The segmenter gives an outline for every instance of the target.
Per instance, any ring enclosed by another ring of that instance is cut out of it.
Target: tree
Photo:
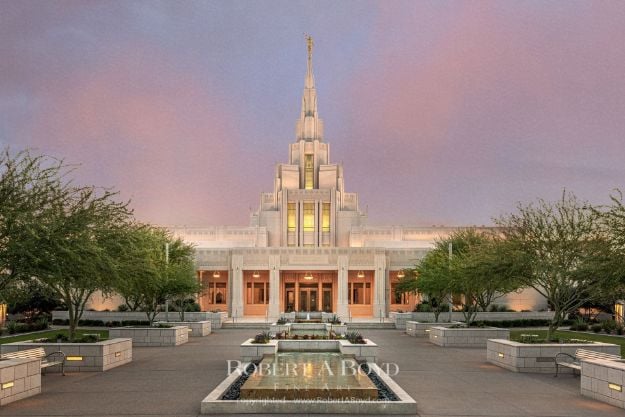
[[[126,204],[115,201],[116,193],[109,190],[99,190],[94,187],[71,187],[54,190],[64,196],[46,209],[36,230],[38,241],[37,251],[28,254],[28,261],[33,267],[33,275],[50,288],[61,300],[67,306],[69,318],[69,339],[73,340],[76,328],[83,313],[86,304],[95,291],[110,292],[119,270],[120,262],[124,249],[124,238],[131,219],[131,213]]]
[[[152,324],[156,316],[160,311],[160,306],[170,299],[180,297],[188,297],[199,292],[200,288],[196,278],[193,257],[193,247],[178,239],[174,239],[166,230],[148,225],[138,225],[133,228],[129,248],[124,257],[124,265],[127,265],[116,284],[115,289],[125,300],[131,309],[140,309],[146,313],[149,323]],[[166,243],[169,250],[166,255]]]
[[[64,180],[70,169],[60,161],[41,155],[33,155],[27,150],[13,154],[6,148],[0,155],[0,299],[5,298],[3,291],[10,285],[22,279],[29,279],[32,275],[32,265],[27,259],[37,256],[39,242],[38,229],[45,215],[52,205],[57,204],[67,197],[68,187]]]
[[[8,306],[8,312],[11,314],[21,314],[29,321],[34,321],[43,315],[47,318],[51,318],[51,313],[54,309],[64,306],[56,294],[51,291],[48,287],[44,285],[36,278],[31,278],[21,281],[13,282],[6,290],[6,299]]]
[[[440,314],[446,302],[449,298],[451,290],[450,285],[450,265],[445,242],[440,241],[436,243],[435,248],[428,252],[424,258],[415,266],[414,273],[412,282],[407,281],[402,285],[408,289],[412,286],[419,292],[428,296],[435,317],[435,321],[438,322]]]
[[[554,317],[549,326],[547,338],[551,339],[555,330],[561,325],[567,314],[578,310],[586,301],[591,300],[596,293],[606,282],[597,271],[598,260],[605,260],[608,244],[599,227],[598,213],[590,208],[588,204],[581,202],[572,194],[564,191],[560,200],[553,203],[538,199],[537,204],[518,205],[516,213],[509,214],[496,220],[497,224],[501,226],[503,234],[513,249],[514,262],[520,265],[518,277],[523,284],[533,288],[545,297],[554,310]]]

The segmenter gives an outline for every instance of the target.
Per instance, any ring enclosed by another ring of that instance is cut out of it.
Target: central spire
[[[308,141],[319,140],[323,140],[323,121],[318,117],[316,91],[314,81],[312,62],[312,55],[314,43],[311,36],[306,35],[307,48],[308,52],[307,69],[305,81],[305,86],[302,99],[301,115],[296,125],[296,134],[297,140],[304,140]]]

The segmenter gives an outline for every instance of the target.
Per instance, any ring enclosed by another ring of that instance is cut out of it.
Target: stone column
[[[280,313],[280,255],[271,255],[269,258],[269,284],[270,288],[269,293],[269,318],[273,320],[278,318]]]
[[[339,255],[337,264],[338,266],[338,277],[337,300],[337,314],[345,321],[347,321],[349,316],[348,313],[348,268],[349,264],[347,255]]]
[[[386,257],[385,253],[376,253],[374,256],[374,293],[373,316],[377,318],[384,317],[386,316]]]
[[[243,271],[243,255],[233,254],[231,263],[232,273],[232,277],[231,296],[232,294],[231,313],[231,317],[242,317],[244,313]]]

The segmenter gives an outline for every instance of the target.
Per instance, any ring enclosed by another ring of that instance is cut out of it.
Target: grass
[[[43,332],[39,332],[35,333],[14,335],[14,336],[0,338],[0,344],[4,344],[8,343],[24,341],[35,339],[44,338],[54,337],[60,333],[65,335],[69,334],[67,329],[57,329]],[[79,336],[86,334],[100,334],[100,340],[107,339],[109,334],[108,330],[76,329],[76,335]]]
[[[610,343],[619,345],[621,349],[621,356],[625,356],[625,337],[617,336],[612,336],[604,334],[599,334],[583,332],[569,331],[564,331],[560,330],[555,332],[555,337],[561,339],[582,339],[597,342]],[[510,339],[517,341],[519,340],[521,334],[536,334],[540,338],[544,339],[547,335],[547,330],[510,330]]]

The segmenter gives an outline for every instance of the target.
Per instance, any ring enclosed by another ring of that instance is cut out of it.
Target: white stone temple
[[[276,165],[272,192],[261,193],[258,211],[252,212],[249,227],[233,227],[223,226],[192,228],[170,228],[175,236],[195,245],[198,276],[205,289],[199,300],[202,310],[226,310],[231,317],[253,316],[276,318],[281,312],[300,311],[318,311],[335,312],[342,317],[387,317],[390,311],[412,311],[418,298],[411,294],[395,295],[394,286],[402,269],[414,267],[415,263],[424,256],[436,238],[445,236],[455,229],[450,227],[380,227],[367,225],[367,214],[360,209],[358,194],[345,191],[343,166],[330,159],[330,144],[324,141],[323,122],[319,115],[312,62],[313,40],[308,36],[308,58],[300,116],[296,122],[295,141],[288,146],[288,162]],[[505,302],[509,307],[517,310],[538,308],[536,295],[527,291],[509,296]]]

